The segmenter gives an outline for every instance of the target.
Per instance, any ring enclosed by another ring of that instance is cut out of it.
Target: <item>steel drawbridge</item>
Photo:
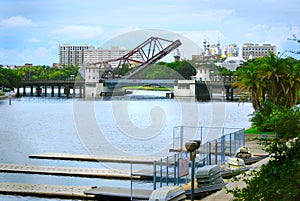
[[[133,67],[135,70],[130,70],[128,75],[121,78],[125,79],[129,79],[146,68],[150,65],[153,64],[162,58],[167,55],[181,45],[180,39],[173,41],[157,37],[150,37],[145,41],[126,54],[121,57],[104,61],[97,62],[92,64],[97,66],[101,69],[100,71],[100,79],[106,78],[107,79],[115,78],[114,70],[115,71],[119,72],[124,66],[128,66],[129,69]],[[113,68],[111,64],[112,62],[116,63],[117,61],[117,66]]]

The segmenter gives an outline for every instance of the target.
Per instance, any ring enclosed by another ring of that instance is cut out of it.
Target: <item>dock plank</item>
[[[32,166],[28,165],[12,164],[0,164],[0,172],[16,173],[35,174],[57,175],[62,176],[68,176],[89,177],[111,178],[125,179],[129,179],[131,178],[130,171],[128,170],[107,169],[93,168],[86,168],[68,167],[46,166]],[[135,179],[139,179],[140,178],[136,176],[132,177]]]
[[[84,191],[85,194],[90,195],[98,196],[103,197],[113,197],[126,198],[130,199],[131,197],[131,191],[129,188],[115,187],[108,187],[102,186],[100,187],[94,188]],[[152,192],[152,190],[140,189],[133,189],[132,192],[132,198],[134,199],[147,200],[149,199]]]
[[[0,193],[2,194],[17,195],[27,196],[48,197],[64,198],[75,199],[92,199],[95,197],[92,195],[88,195],[83,192],[91,188],[90,187],[84,186],[65,186],[57,185],[35,184],[16,183],[8,182],[1,182],[0,185]]]
[[[102,156],[97,156],[80,154],[76,154],[58,153],[42,153],[44,154],[40,154],[30,155],[29,158],[42,159],[63,160],[68,160],[89,161],[107,162],[118,163],[123,163],[144,164],[153,164],[154,160],[159,161],[160,159],[156,157],[130,156],[116,156],[112,155]]]

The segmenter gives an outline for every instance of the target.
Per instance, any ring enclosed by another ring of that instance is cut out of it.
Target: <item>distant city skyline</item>
[[[221,45],[237,44],[241,50],[243,43],[253,43],[263,44],[268,43],[277,46],[277,51],[282,53],[286,50],[300,49],[299,44],[288,39],[295,35],[300,39],[300,2],[296,0],[281,1],[277,0],[255,0],[251,1],[229,0],[225,2],[214,0],[200,0],[182,1],[178,0],[128,1],[115,0],[105,1],[87,0],[83,1],[75,0],[46,0],[42,1],[32,0],[14,0],[8,1],[0,0],[0,65],[23,65],[28,62],[37,65],[51,65],[59,62],[59,46],[65,44],[80,45],[84,43],[97,47],[101,47],[110,40],[118,36],[129,32],[150,29],[166,30],[183,36],[191,40],[201,48],[205,37],[212,45],[220,41]]]

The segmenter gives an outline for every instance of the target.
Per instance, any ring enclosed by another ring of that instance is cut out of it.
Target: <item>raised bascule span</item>
[[[146,68],[150,65],[158,61],[162,58],[167,55],[181,45],[182,43],[178,40],[173,41],[157,37],[150,37],[145,41],[126,54],[121,57],[104,61],[93,63],[93,65],[99,66],[99,68],[103,69],[102,74],[109,73],[109,72],[114,76],[112,72],[115,68],[111,68],[110,62],[118,62],[116,69],[121,70],[123,66],[127,64],[129,66],[135,66],[135,70],[129,71],[129,74],[121,78],[125,79],[129,79]]]

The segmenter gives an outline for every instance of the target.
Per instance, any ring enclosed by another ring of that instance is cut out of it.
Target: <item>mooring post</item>
[[[211,142],[209,142],[209,165],[212,165],[212,159],[211,161],[212,157],[211,158],[212,151]]]
[[[133,189],[132,174],[132,161],[130,161],[130,197],[131,201],[133,198],[132,193],[133,195]]]
[[[160,158],[160,187],[162,187],[162,177],[163,179],[162,170],[162,158]]]
[[[9,100],[9,105],[13,104],[12,103],[12,96],[11,91],[8,96]]]
[[[174,187],[176,184],[176,174],[177,176],[176,172],[177,168],[176,165],[177,161],[176,154],[174,154]]]
[[[218,143],[216,139],[215,148],[215,163],[218,164]]]
[[[166,183],[168,187],[168,179],[169,181],[168,174],[168,168],[169,166],[168,161],[168,157],[167,155],[166,162],[166,175],[167,173],[166,178]]]
[[[153,167],[153,190],[156,190],[156,160],[154,160]]]

